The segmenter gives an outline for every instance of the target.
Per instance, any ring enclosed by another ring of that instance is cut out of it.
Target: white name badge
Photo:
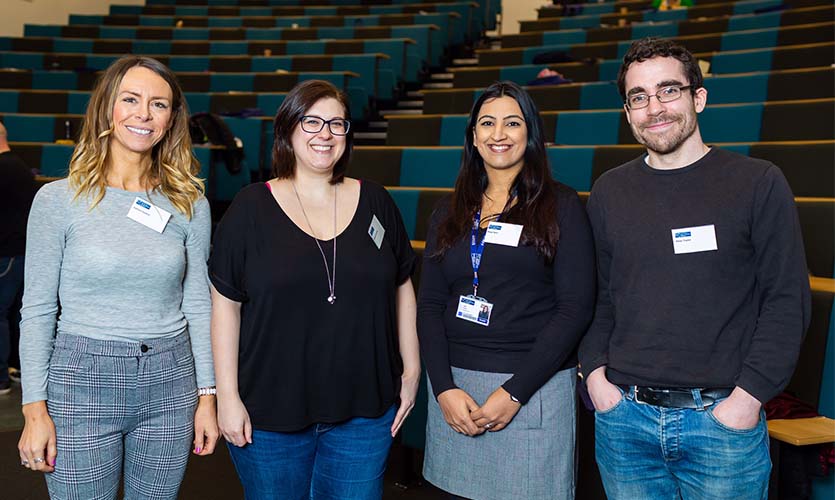
[[[472,322],[484,326],[488,326],[492,311],[493,305],[482,298],[471,295],[466,296],[462,295],[459,299],[459,303],[456,315],[457,318]]]
[[[127,217],[161,234],[172,214],[138,197],[136,197],[127,215]]]
[[[508,246],[517,247],[519,242],[523,226],[517,224],[494,222],[488,224],[484,241],[487,243],[503,245]]]
[[[683,254],[718,250],[715,231],[715,225],[709,225],[676,229],[672,229],[671,232],[675,254]]]
[[[385,233],[385,229],[377,218],[376,215],[372,215],[372,220],[370,226],[368,230],[368,234],[378,249],[380,249],[384,238]]]

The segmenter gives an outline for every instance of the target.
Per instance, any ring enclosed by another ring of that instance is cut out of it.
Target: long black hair
[[[482,205],[482,198],[488,184],[488,180],[483,161],[475,145],[474,132],[482,105],[489,100],[505,96],[513,98],[519,104],[527,129],[527,139],[522,168],[514,180],[511,191],[515,196],[515,203],[502,215],[502,221],[524,225],[520,244],[535,246],[537,251],[549,263],[553,261],[559,236],[557,220],[557,208],[556,183],[553,179],[546,153],[542,121],[537,108],[529,94],[521,87],[513,82],[501,81],[489,86],[473,105],[465,133],[465,144],[461,165],[447,214],[439,225],[435,257],[439,257],[461,239],[470,233],[472,218]]]

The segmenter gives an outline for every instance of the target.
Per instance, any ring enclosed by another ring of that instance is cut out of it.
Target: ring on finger
[[[29,465],[29,461],[24,459],[25,460],[21,460],[20,464],[22,465],[20,466],[28,467]]]
[[[33,460],[35,464],[43,463],[45,461],[43,457],[37,457]]]
[[[493,427],[494,424],[492,423],[488,423],[484,425],[484,428],[489,430],[489,429]]]

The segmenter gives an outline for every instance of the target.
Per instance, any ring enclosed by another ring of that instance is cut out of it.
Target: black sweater
[[[810,316],[810,292],[800,227],[792,193],[779,168],[768,162],[715,148],[689,167],[666,171],[649,168],[642,156],[606,173],[596,182],[587,207],[595,236],[599,274],[597,307],[594,320],[578,351],[584,375],[605,364],[609,381],[620,384],[677,387],[740,387],[764,403],[785,387],[791,377]],[[718,250],[674,254],[671,230],[714,224]]]
[[[514,247],[486,244],[479,271],[479,296],[494,304],[489,326],[481,326],[455,317],[460,295],[472,294],[473,273],[470,259],[469,232],[441,258],[435,257],[437,228],[447,213],[448,198],[441,200],[431,219],[422,270],[418,309],[418,327],[422,356],[436,395],[455,387],[449,366],[492,373],[510,373],[514,375],[502,386],[524,404],[557,370],[576,366],[576,345],[591,320],[595,290],[593,240],[587,217],[576,192],[565,186],[557,184],[559,239],[554,262],[550,265],[530,246]]]

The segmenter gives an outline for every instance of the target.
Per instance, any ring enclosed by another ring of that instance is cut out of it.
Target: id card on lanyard
[[[478,242],[478,234],[481,210],[479,210],[474,217],[471,235],[470,254],[473,271],[473,293],[469,295],[461,295],[456,313],[457,318],[472,322],[484,326],[488,326],[492,312],[493,304],[483,298],[478,296],[478,289],[479,281],[478,274],[484,249],[486,234]]]

